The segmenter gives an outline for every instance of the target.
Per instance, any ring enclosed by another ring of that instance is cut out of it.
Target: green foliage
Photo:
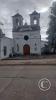
[[[51,9],[50,7],[51,11],[49,17],[50,18],[49,27],[47,31],[48,37],[48,39],[49,43],[48,41],[50,48],[54,48],[54,52],[56,48],[56,2],[53,2]]]

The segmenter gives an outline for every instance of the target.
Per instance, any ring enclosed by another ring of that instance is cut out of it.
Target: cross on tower
[[[16,13],[19,13],[19,9],[18,10],[17,8]]]

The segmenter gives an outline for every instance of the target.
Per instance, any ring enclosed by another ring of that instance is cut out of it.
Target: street
[[[5,66],[0,66],[0,100],[56,100],[56,65],[41,65],[43,66],[39,65],[19,65],[11,66],[7,66],[3,65]],[[45,78],[49,79],[50,83],[51,81],[51,86],[49,90],[47,91],[43,91],[39,89],[38,84],[39,80],[43,78]]]

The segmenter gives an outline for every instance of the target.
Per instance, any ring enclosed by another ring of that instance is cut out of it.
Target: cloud
[[[22,14],[22,15],[25,19],[25,21],[26,19],[29,24],[29,15],[27,14],[29,14],[35,9],[38,11],[42,11],[42,12],[47,9],[48,9],[49,5],[50,7],[51,1],[52,0],[0,0],[0,22],[1,20],[4,24],[4,28],[7,28],[7,30],[9,25],[10,29],[12,26],[12,21],[11,16],[16,13],[16,10],[19,9],[19,13]],[[45,24],[41,24],[41,25],[45,25],[46,23],[44,22],[48,22],[44,20],[48,19],[47,18],[47,13],[46,16],[44,12],[43,15],[41,13],[41,23],[43,23]],[[8,32],[8,30],[5,31],[6,35],[10,34],[9,35],[10,37],[11,32],[11,28],[9,33]],[[45,27],[44,31],[46,29]],[[47,27],[47,26],[46,25],[46,27]]]

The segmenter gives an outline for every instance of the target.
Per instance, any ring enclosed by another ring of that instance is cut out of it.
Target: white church
[[[13,37],[13,39],[11,39],[7,37],[3,34],[2,30],[0,28],[0,59],[8,58],[11,54],[12,56],[15,55],[24,55],[25,56],[30,55],[28,56],[33,55],[41,55],[41,42],[40,27],[40,13],[39,13],[35,11],[33,11],[30,15],[30,25],[26,24],[28,23],[23,24],[23,19],[22,15],[21,15],[18,13],[15,14],[17,15],[12,16],[13,27],[12,31]]]

